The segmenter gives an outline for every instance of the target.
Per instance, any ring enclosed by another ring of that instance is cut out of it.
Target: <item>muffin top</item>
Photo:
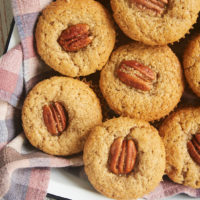
[[[100,124],[102,121],[102,116],[100,104],[95,94],[89,86],[81,81],[65,77],[53,77],[53,78],[44,80],[36,85],[29,93],[24,102],[22,113],[22,118],[24,131],[26,136],[32,145],[49,154],[58,155],[69,155],[77,153],[83,150],[83,146],[88,135],[88,131],[94,126]]]
[[[153,45],[162,45],[170,43],[177,41],[185,35],[196,21],[200,10],[200,1],[194,0],[182,0],[180,3],[180,0],[118,0],[111,0],[112,9],[114,13],[113,15],[115,20],[119,26],[127,36],[135,40],[140,41],[146,44]]]
[[[170,179],[177,183],[181,184],[195,188],[200,188],[200,155],[198,149],[198,145],[200,148],[200,108],[188,107],[180,110],[172,114],[164,121],[159,130],[160,135],[163,139],[166,151],[166,172]]]
[[[115,51],[113,53],[110,60],[101,72],[100,83],[100,87],[103,94],[110,107],[117,113],[121,115],[133,117],[150,121],[157,120],[163,117],[173,110],[174,108],[180,100],[184,88],[182,72],[181,66],[177,58],[168,46],[154,47],[135,42],[128,45],[122,46]]]
[[[81,76],[85,76],[95,72],[96,70],[100,70],[106,63],[113,49],[115,42],[115,32],[112,20],[108,12],[100,3],[93,0],[58,0],[53,2],[43,10],[42,14],[39,19],[36,29],[36,40],[38,53],[45,62],[47,64],[55,70],[65,75],[73,77]]]
[[[163,143],[156,129],[147,122],[142,120],[132,119],[124,117],[120,117],[109,120],[98,126],[92,129],[84,147],[83,157],[85,170],[91,184],[100,192],[110,198],[119,199],[130,199],[142,197],[143,195],[148,193],[158,185],[162,178],[165,167],[165,151]]]
[[[196,95],[200,97],[200,59],[199,61],[200,53],[200,34],[197,34],[199,35],[195,35],[189,42],[188,45],[185,50],[183,58],[183,63],[185,76],[191,88]]]

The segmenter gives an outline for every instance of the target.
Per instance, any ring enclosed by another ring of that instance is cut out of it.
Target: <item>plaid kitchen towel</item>
[[[43,200],[46,194],[47,189],[50,176],[50,172],[49,167],[55,167],[78,166],[82,165],[82,157],[78,156],[69,158],[60,158],[48,155],[39,151],[30,145],[24,136],[21,126],[21,109],[24,98],[28,91],[39,81],[55,74],[55,72],[45,65],[38,56],[36,52],[34,37],[34,28],[40,12],[45,6],[51,2],[50,0],[12,0],[13,12],[18,29],[21,41],[21,44],[17,46],[1,58],[0,59],[0,199],[5,200]],[[194,197],[200,197],[200,191],[173,183],[169,180],[165,180],[157,187],[155,191],[145,197],[146,199],[153,200],[176,194],[182,192]]]
[[[19,134],[22,130],[21,125],[21,108],[24,97],[23,86],[25,84],[27,88],[31,87],[30,81],[32,80],[32,87],[35,80],[40,80],[40,75],[35,72],[35,70],[25,69],[25,60],[23,61],[23,54],[21,45],[19,45],[10,51],[0,59],[0,197],[4,200],[23,200],[25,199],[30,200],[34,199],[35,200],[44,199],[47,189],[50,176],[50,172],[49,167],[81,166],[82,164],[82,156],[77,156],[69,159],[53,157],[37,150],[30,145],[25,138],[23,133]],[[33,65],[31,66],[37,68],[39,64]],[[27,77],[34,77],[29,80]],[[27,85],[29,82],[29,87]]]

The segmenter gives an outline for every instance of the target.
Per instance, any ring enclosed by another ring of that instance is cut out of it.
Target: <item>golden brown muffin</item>
[[[183,79],[181,66],[177,58],[168,46],[157,47],[147,46],[137,42],[123,46],[113,52],[110,60],[101,72],[100,83],[100,87],[103,94],[110,107],[117,113],[121,115],[142,119],[148,121],[152,121],[157,120],[163,117],[173,110],[174,108],[180,100],[184,89]]]
[[[44,80],[35,86],[30,92],[26,98],[23,106],[22,115],[23,127],[26,136],[32,145],[49,154],[58,155],[70,155],[83,151],[83,146],[88,135],[88,131],[94,126],[100,124],[102,121],[102,116],[100,104],[95,94],[89,86],[82,82],[71,78],[63,77],[53,77],[53,78]]]
[[[154,189],[158,185],[162,178],[165,167],[165,151],[163,143],[156,129],[147,122],[140,120],[121,117],[109,120],[103,123],[103,124],[92,129],[84,147],[84,152],[83,156],[85,171],[91,184],[101,193],[110,198],[119,199],[135,199],[141,197]],[[126,155],[124,160],[122,155]]]
[[[183,63],[185,76],[191,88],[196,95],[200,97],[200,59],[200,34],[198,34],[191,40],[185,50],[183,59]]]
[[[97,70],[101,70],[107,61],[113,49],[115,42],[115,32],[112,20],[108,12],[100,3],[93,0],[58,0],[53,2],[43,10],[42,14],[39,19],[36,30],[36,39],[38,52],[43,60],[51,67],[55,70],[65,75],[73,77],[89,75]]]
[[[194,144],[199,144],[198,146],[200,147],[200,139],[198,143],[198,140],[200,136],[200,108],[188,107],[190,108],[185,108],[178,111],[172,114],[164,121],[159,130],[160,135],[162,136],[166,151],[166,172],[170,179],[177,183],[181,184],[195,188],[200,188],[200,161],[198,165],[198,156],[200,159],[200,155],[197,150]],[[193,157],[197,154],[197,157]]]
[[[151,45],[163,45],[177,41],[185,35],[196,21],[200,10],[200,1],[194,0],[182,0],[180,3],[180,0],[130,0],[111,0],[112,9],[114,13],[113,15],[115,20],[124,33],[129,37],[135,40],[140,41],[146,44]]]

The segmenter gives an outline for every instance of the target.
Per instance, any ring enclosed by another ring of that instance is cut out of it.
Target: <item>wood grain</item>
[[[12,11],[11,4],[10,0],[0,0],[0,56],[2,55],[6,44],[7,39],[10,29],[11,24],[13,17]]]

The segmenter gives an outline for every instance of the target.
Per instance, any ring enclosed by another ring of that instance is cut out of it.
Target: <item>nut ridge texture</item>
[[[137,150],[136,149],[134,141],[130,139],[128,140],[121,137],[120,137],[116,139],[111,146],[110,151],[110,157],[109,161],[110,169],[113,173],[118,174],[127,174],[133,170],[136,159]]]
[[[77,51],[85,47],[91,43],[93,38],[94,37],[90,35],[89,26],[86,24],[75,24],[77,25],[70,26],[67,29],[63,30],[59,38],[58,37],[58,42],[65,51],[67,51],[72,52]]]
[[[65,129],[66,128],[67,114],[64,107],[63,107],[61,103],[57,102],[53,102],[52,104],[48,105],[44,105],[42,109],[43,109],[43,114],[44,124],[46,125],[47,129],[50,133],[54,135],[58,135],[58,134],[63,132]]]

